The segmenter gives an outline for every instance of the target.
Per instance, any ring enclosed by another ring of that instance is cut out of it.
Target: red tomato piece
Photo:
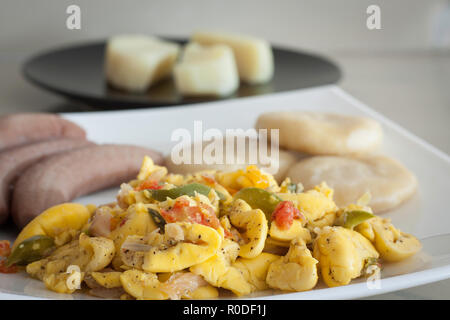
[[[207,185],[211,186],[215,186],[216,182],[215,178],[212,176],[204,174],[204,175],[201,176],[203,180],[207,183]]]
[[[15,265],[14,265],[7,267],[6,264],[6,259],[2,259],[4,260],[0,260],[0,273],[14,273],[18,272],[18,267]]]
[[[140,185],[135,188],[136,191],[140,191],[148,189],[156,190],[164,187],[157,182],[159,181],[153,180],[144,180]]]
[[[181,198],[177,200],[171,208],[167,210],[161,210],[161,214],[165,220],[169,223],[178,222],[188,222],[201,224],[217,229],[220,225],[219,221],[215,213],[213,208],[209,206],[204,204],[200,204],[200,206],[190,206],[189,200]]]
[[[271,217],[275,222],[279,228],[284,230],[289,229],[292,225],[294,220],[302,217],[301,213],[296,207],[292,201],[281,201],[276,207]]]
[[[232,239],[233,239],[233,234],[229,231],[226,229],[224,229],[224,234],[225,238]]]
[[[0,257],[8,257],[10,255],[11,251],[10,242],[7,240],[0,240]]]

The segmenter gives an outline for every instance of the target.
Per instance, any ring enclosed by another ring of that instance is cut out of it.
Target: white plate
[[[267,96],[201,104],[187,107],[175,107],[163,109],[139,110],[64,114],[87,130],[89,139],[99,143],[127,143],[147,146],[168,153],[176,143],[170,140],[172,131],[178,128],[185,128],[193,132],[193,120],[202,120],[204,129],[213,128],[224,130],[228,128],[252,128],[259,113],[267,111],[293,109],[337,112],[345,114],[369,116],[379,121],[383,126],[385,134],[384,152],[400,160],[418,176],[419,190],[413,198],[399,208],[384,215],[391,218],[394,224],[407,232],[411,233],[424,240],[424,250],[413,258],[400,264],[387,266],[383,272],[379,289],[369,289],[363,280],[353,282],[351,285],[335,288],[327,288],[323,286],[308,292],[281,294],[267,291],[257,298],[280,299],[343,299],[365,297],[425,284],[450,277],[450,237],[431,237],[448,233],[450,228],[450,217],[446,205],[450,188],[450,157],[359,102],[335,86],[322,87]],[[47,291],[41,282],[29,278],[22,274],[8,275],[0,274],[0,299],[47,298],[67,299],[92,298],[81,295],[64,295]],[[104,203],[110,201],[115,195],[118,189],[100,192],[77,200],[83,203]],[[14,237],[9,230],[0,230],[0,239]]]

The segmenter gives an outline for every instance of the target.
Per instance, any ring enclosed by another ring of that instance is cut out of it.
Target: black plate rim
[[[52,86],[45,83],[34,77],[29,71],[29,66],[37,60],[50,54],[56,54],[59,52],[97,45],[105,45],[108,40],[103,38],[94,40],[82,41],[70,44],[58,46],[50,49],[44,50],[30,56],[22,65],[21,72],[26,80],[38,87],[66,98],[73,101],[83,103],[99,109],[106,108],[128,109],[141,108],[161,108],[175,106],[187,106],[203,102],[198,101],[188,102],[175,102],[171,103],[166,101],[160,101],[154,100],[150,103],[135,100],[131,101],[124,99],[116,98],[112,101],[103,97],[94,96],[84,93],[78,93],[75,91],[69,91]],[[280,45],[272,45],[272,49],[288,52],[294,54],[306,55],[315,59],[320,60],[334,71],[336,75],[335,81],[322,84],[324,85],[336,83],[340,81],[342,77],[342,72],[338,65],[329,58],[319,54],[287,47]],[[187,43],[190,39],[177,37],[163,36],[157,36],[163,39],[178,42],[182,44]],[[204,101],[209,103],[242,98],[242,97],[231,97],[208,99]],[[301,89],[314,87],[314,85],[298,88]],[[276,93],[295,91],[294,90],[284,90]]]

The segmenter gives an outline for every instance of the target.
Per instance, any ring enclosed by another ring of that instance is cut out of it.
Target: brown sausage
[[[85,131],[80,127],[74,123],[55,114],[37,113],[18,113],[14,114],[9,114],[0,117],[0,150],[28,143],[56,138],[74,138],[85,139],[86,135]]]
[[[14,188],[11,213],[16,226],[22,227],[46,209],[57,204],[68,202],[78,197],[103,189],[116,186],[135,178],[139,170],[145,155],[151,157],[156,164],[161,164],[163,159],[161,154],[150,149],[127,145],[99,145],[66,152],[45,159],[26,170],[17,181]]]
[[[9,214],[9,202],[11,187],[20,174],[22,172],[28,167],[49,155],[73,149],[85,147],[93,144],[93,143],[83,139],[57,139],[33,143],[21,146],[10,148],[0,153],[0,224],[2,224],[7,218]]]

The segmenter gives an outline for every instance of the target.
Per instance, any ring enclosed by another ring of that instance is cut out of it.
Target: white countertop
[[[450,119],[450,53],[442,51],[424,51],[414,52],[409,51],[389,53],[341,53],[328,54],[340,64],[344,72],[344,77],[339,85],[355,97],[386,116],[445,152],[450,154],[450,127],[447,123]],[[20,73],[20,66],[23,58],[16,55],[2,54],[0,60],[0,114],[5,113],[23,111],[38,111],[42,110],[55,112],[84,110],[89,108],[68,103],[59,97],[40,90],[25,82]],[[369,299],[450,299],[450,279],[436,283],[373,297]]]
[[[340,86],[354,96],[376,110],[380,112],[410,131],[448,154],[450,153],[450,51],[422,51],[420,52],[407,52],[368,54],[340,54],[334,57],[339,62],[345,73],[344,78]],[[450,299],[450,280],[446,280],[435,283],[396,292],[375,296],[368,299]]]

